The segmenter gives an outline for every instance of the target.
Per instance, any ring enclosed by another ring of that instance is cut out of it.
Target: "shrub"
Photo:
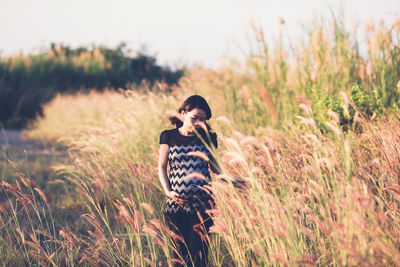
[[[345,93],[341,93],[341,97],[336,96],[325,91],[318,87],[314,86],[310,89],[312,98],[311,108],[312,110],[314,119],[319,127],[324,132],[326,132],[325,122],[329,120],[328,112],[331,111],[335,112],[338,116],[340,125],[344,132],[354,127],[358,129],[358,126],[354,123],[354,118],[357,112],[366,119],[371,120],[384,113],[385,109],[381,95],[377,89],[370,91],[363,90],[362,86],[355,83],[352,87],[350,99],[347,99],[347,95]]]

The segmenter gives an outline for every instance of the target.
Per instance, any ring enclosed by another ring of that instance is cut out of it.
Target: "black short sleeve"
[[[170,145],[170,139],[168,133],[168,131],[166,130],[164,131],[160,134],[160,137],[159,144],[166,144]]]

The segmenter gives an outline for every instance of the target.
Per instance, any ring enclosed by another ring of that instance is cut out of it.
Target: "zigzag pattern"
[[[195,178],[184,180],[179,179],[181,178],[171,178],[170,181],[171,186],[179,188],[182,187],[201,186],[207,185],[208,181],[201,179]]]
[[[205,151],[207,150],[205,146],[202,144],[199,145],[197,144],[193,145],[174,145],[170,146],[169,150],[171,154],[176,153],[185,153],[185,154],[191,151]]]
[[[174,145],[170,147],[168,157],[170,166],[169,175],[169,182],[172,190],[180,194],[184,199],[189,200],[189,203],[181,206],[169,198],[167,198],[166,207],[166,212],[179,212],[194,213],[198,210],[210,209],[209,201],[214,202],[209,193],[201,188],[209,183],[210,179],[210,174],[208,169],[209,163],[201,158],[193,156],[187,156],[187,153],[194,151],[199,151],[210,157],[211,155],[204,145],[194,144],[196,145]],[[197,177],[190,178],[186,178],[187,175],[194,172],[200,173],[207,179],[195,178]]]
[[[175,170],[179,170],[184,169],[187,171],[190,170],[201,169],[201,170],[208,166],[208,163],[205,161],[201,159],[196,160],[191,160],[188,162],[183,159],[177,159],[177,161],[182,161],[180,162],[171,163],[171,169]]]
[[[210,157],[210,153],[204,145],[192,145],[182,146],[174,145],[169,148],[169,159],[173,161],[179,159],[177,160],[182,160],[189,161],[187,160],[191,159],[195,160],[200,158],[198,158],[193,156],[187,156],[187,152],[188,153],[192,151],[198,151],[202,152],[208,156],[209,157]]]
[[[186,177],[189,173],[193,173],[193,172],[202,174],[203,175],[207,177],[209,174],[209,172],[205,172],[204,169],[196,168],[191,168],[187,169],[181,168],[176,168],[178,167],[173,168],[171,167],[169,172],[171,176],[171,178],[178,178],[182,179]],[[208,167],[208,165],[203,166],[206,167]]]

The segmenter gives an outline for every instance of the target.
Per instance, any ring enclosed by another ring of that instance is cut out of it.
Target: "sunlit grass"
[[[53,169],[63,176],[62,182],[73,187],[81,210],[80,227],[75,224],[54,225],[54,217],[39,189],[27,183],[31,180],[19,174],[16,184],[1,183],[9,204],[0,207],[2,233],[0,247],[6,256],[2,262],[39,263],[45,265],[97,265],[172,266],[173,239],[180,238],[172,234],[165,225],[162,214],[165,197],[158,179],[157,170],[158,138],[162,130],[171,127],[166,112],[177,108],[186,97],[195,93],[203,95],[210,104],[214,115],[210,125],[218,135],[219,149],[215,156],[219,161],[224,173],[213,178],[212,187],[217,207],[209,212],[215,217],[211,237],[210,262],[212,266],[351,265],[400,265],[399,222],[400,128],[398,108],[398,59],[394,56],[398,50],[398,28],[382,24],[368,30],[369,58],[364,60],[357,52],[352,35],[348,34],[337,19],[328,26],[314,25],[307,41],[300,44],[294,55],[289,55],[281,44],[274,48],[265,43],[261,29],[256,27],[256,49],[248,58],[248,66],[235,65],[215,71],[198,68],[190,70],[171,93],[150,88],[136,91],[93,93],[57,97],[44,108],[44,117],[36,120],[27,135],[32,138],[58,141],[67,146],[72,163],[55,165]],[[361,84],[366,91],[379,90],[386,112],[370,116],[361,113],[348,96],[354,83]],[[342,128],[338,114],[329,109],[313,110],[313,85],[342,100],[338,102],[345,115],[352,106],[355,127]],[[16,211],[26,212],[26,227],[22,227]],[[240,188],[234,187],[235,177],[241,177],[248,183]],[[317,112],[326,112],[326,121],[316,123]],[[14,252],[6,248],[7,243],[13,244]]]

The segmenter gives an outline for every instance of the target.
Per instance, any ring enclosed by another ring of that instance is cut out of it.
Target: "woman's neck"
[[[194,132],[190,132],[189,129],[185,128],[187,127],[181,126],[183,127],[178,128],[178,130],[180,133],[181,134],[185,136],[194,136],[195,134]]]

